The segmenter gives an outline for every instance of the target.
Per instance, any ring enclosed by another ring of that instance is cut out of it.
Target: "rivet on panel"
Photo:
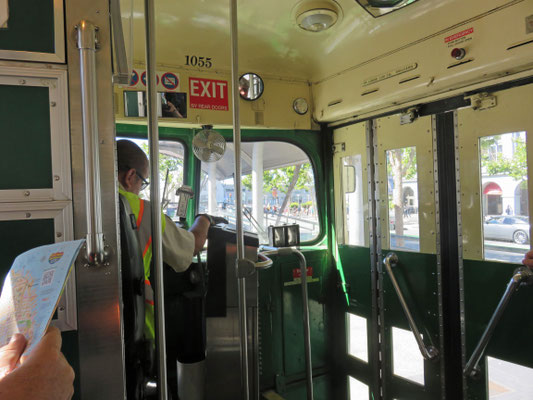
[[[50,103],[51,107],[56,107],[57,103],[54,101],[53,101]]]
[[[24,194],[24,196],[29,197],[30,195],[30,191],[25,191]]]
[[[62,232],[57,232],[56,235],[56,237],[61,238],[63,236]]]
[[[25,214],[26,218],[30,218],[31,217],[31,213],[27,213]]]
[[[26,84],[26,80],[22,79],[21,80],[20,78],[19,83],[22,85]]]
[[[60,180],[60,176],[58,175],[54,175],[54,179],[55,181],[59,181]]]
[[[63,306],[59,306],[58,309],[58,311],[63,312],[65,311],[65,307]]]

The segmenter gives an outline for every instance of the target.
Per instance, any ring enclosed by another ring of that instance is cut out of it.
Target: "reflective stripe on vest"
[[[150,266],[152,258],[151,216],[151,210],[146,208],[147,202],[141,199],[136,195],[119,187],[119,193],[126,198],[135,217],[137,228],[137,235],[140,247],[142,250],[143,263],[144,267],[145,285],[145,337],[148,339],[155,339],[154,316],[154,294],[150,282]],[[162,213],[162,232],[164,232],[166,225],[166,221]]]

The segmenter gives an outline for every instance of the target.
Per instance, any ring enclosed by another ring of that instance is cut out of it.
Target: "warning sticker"
[[[214,110],[229,111],[228,95],[228,81],[189,77],[189,94],[190,108],[195,109]]]
[[[141,80],[144,86],[146,86],[147,85],[146,80],[146,71],[144,71],[141,75]],[[160,75],[156,74],[156,85],[159,85],[159,76]]]
[[[466,29],[444,38],[444,43],[448,44],[448,47],[455,46],[459,44],[463,43],[472,39],[472,38],[467,36],[471,35],[474,31],[473,27]]]
[[[284,286],[288,286],[299,285],[301,284],[301,270],[300,268],[296,268],[292,270],[293,281],[284,282]],[[320,278],[313,278],[313,268],[311,267],[307,267],[307,277],[306,281],[309,283],[316,282],[320,281]]]

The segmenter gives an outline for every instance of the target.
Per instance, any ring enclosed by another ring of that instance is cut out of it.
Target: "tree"
[[[314,190],[312,170],[310,162],[301,164],[269,170],[263,171],[263,193],[271,193],[274,189],[286,195],[277,216],[276,225],[279,223],[283,212],[290,200],[291,195],[294,190]],[[242,178],[243,186],[249,190],[252,190],[252,178],[250,173]]]
[[[481,139],[481,162],[482,168],[489,176],[498,175],[507,175],[513,178],[514,180],[523,182],[522,185],[527,186],[527,152],[525,140],[521,137],[513,139],[514,147],[514,151],[511,158],[506,157],[500,153],[496,153],[496,155],[492,156],[489,151],[490,145],[497,143],[501,140],[503,135],[499,135]]]
[[[404,215],[403,188],[403,180],[416,178],[417,173],[416,164],[416,147],[409,147],[407,148],[395,149],[387,151],[387,175],[393,179],[393,192],[392,199],[389,198],[389,208],[394,210],[395,232],[397,236],[397,245],[403,246],[403,237],[404,223],[403,219]]]
[[[160,187],[162,192],[162,208],[165,209],[168,205],[171,199],[170,194],[174,194],[183,181],[183,160],[160,152],[159,157]],[[142,143],[141,147],[148,157],[148,146],[146,143]]]

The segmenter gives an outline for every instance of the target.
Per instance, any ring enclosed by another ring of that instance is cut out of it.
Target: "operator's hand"
[[[213,215],[205,214],[200,214],[196,216],[196,218],[200,217],[204,217],[208,219],[210,223],[211,226],[221,224],[229,224],[228,220],[223,217]]]
[[[19,400],[70,400],[74,392],[73,384],[74,372],[61,352],[61,336],[59,330],[51,326],[46,334],[27,357],[22,357],[21,365],[10,373],[0,380],[0,399]]]
[[[531,269],[533,269],[533,250],[525,254],[525,258],[522,261],[523,264]]]

